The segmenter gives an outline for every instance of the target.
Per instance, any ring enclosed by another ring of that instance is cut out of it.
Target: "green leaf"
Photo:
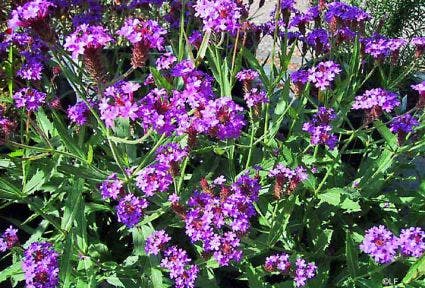
[[[250,288],[261,288],[265,287],[260,275],[259,271],[255,271],[257,270],[249,263],[250,264],[247,264],[245,269],[246,275],[248,279],[248,283]]]
[[[13,200],[17,200],[21,198],[21,190],[13,184],[10,182],[0,177],[0,198]]]
[[[346,245],[345,250],[347,261],[347,265],[351,275],[353,279],[356,277],[358,269],[358,251],[357,244],[356,246],[352,237],[352,233],[351,232],[347,230],[346,233]]]
[[[361,208],[358,202],[350,199],[350,196],[344,189],[340,188],[333,188],[327,190],[323,193],[319,194],[317,198],[321,200],[320,204],[321,203],[325,202],[331,205],[347,211],[348,212],[354,212],[361,211]]]
[[[289,198],[279,201],[274,205],[278,205],[274,219],[272,219],[272,227],[271,227],[268,239],[268,243],[271,247],[277,242],[282,235],[283,231],[285,231],[287,226],[289,222],[289,219],[295,206],[296,198],[293,194]]]
[[[417,279],[425,275],[425,255],[424,255],[412,265],[406,275],[403,279],[402,281],[404,284],[408,284]]]
[[[385,140],[388,145],[393,151],[397,149],[398,145],[397,137],[390,131],[386,125],[379,120],[375,120],[373,124],[380,134]]]
[[[201,44],[197,54],[196,61],[197,66],[202,60],[204,58],[208,47],[211,34],[211,32],[209,31],[205,33]]]
[[[62,220],[61,226],[63,230],[68,231],[72,228],[74,221],[80,213],[84,213],[84,209],[82,212],[80,202],[83,201],[82,196],[83,186],[84,180],[80,179],[71,187],[73,188],[67,199],[65,203],[64,214]]]
[[[63,286],[60,286],[65,288],[70,286],[71,282],[72,270],[72,263],[71,261],[73,253],[73,233],[71,232],[72,233],[68,233],[66,237],[65,244],[62,251],[63,251],[62,255],[60,259],[60,279],[62,280]]]
[[[150,71],[152,75],[157,86],[160,87],[164,88],[169,91],[171,91],[173,88],[171,84],[169,83],[165,77],[163,77],[159,71],[153,67],[150,67]]]
[[[40,170],[38,170],[32,178],[26,183],[24,191],[23,190],[24,194],[28,195],[36,191],[44,184],[46,180],[46,176],[44,171]]]
[[[54,126],[58,132],[59,135],[63,143],[68,150],[72,153],[76,155],[80,158],[85,159],[85,153],[76,145],[77,141],[73,140],[71,136],[68,133],[68,129],[66,129],[60,118],[58,114],[54,112],[53,115],[53,120]]]
[[[14,263],[7,268],[0,272],[0,283],[4,282],[5,281],[11,277],[18,274],[22,273],[21,264],[19,261]],[[5,287],[7,287],[6,285]]]

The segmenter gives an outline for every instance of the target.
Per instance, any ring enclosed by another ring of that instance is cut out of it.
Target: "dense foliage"
[[[296,10],[294,0],[279,0],[266,23],[254,23],[257,6],[237,0],[142,0],[118,1],[76,0],[36,0],[7,3],[0,10],[7,20],[0,38],[1,74],[0,134],[1,138],[0,181],[0,287],[70,287],[424,287],[425,281],[424,179],[425,81],[417,78],[425,53],[425,38],[419,34],[402,39],[383,35],[381,22],[368,11],[345,3],[321,0],[307,11]],[[260,40],[273,39],[267,63],[260,63],[254,55]],[[288,68],[296,57],[301,65],[294,71]]]

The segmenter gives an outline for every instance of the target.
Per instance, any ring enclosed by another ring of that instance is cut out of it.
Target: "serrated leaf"
[[[14,275],[16,275],[22,273],[21,263],[20,262],[16,262],[14,263],[2,271],[0,273],[0,283],[4,282],[5,281]]]
[[[393,150],[397,149],[398,145],[397,137],[390,131],[386,125],[379,120],[375,120],[373,124],[380,134],[385,140],[389,147]]]
[[[412,265],[406,275],[403,279],[402,281],[404,284],[408,284],[415,280],[416,279],[425,275],[425,255],[424,255]]]

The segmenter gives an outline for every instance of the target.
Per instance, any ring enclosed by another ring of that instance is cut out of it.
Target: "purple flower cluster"
[[[177,176],[179,169],[179,163],[185,159],[188,155],[187,148],[182,148],[179,144],[175,143],[169,143],[159,147],[156,152],[156,158],[157,162],[164,165],[168,167],[170,172],[173,176]]]
[[[159,23],[153,20],[144,20],[129,18],[125,20],[123,27],[116,33],[127,39],[131,44],[137,44],[141,43],[148,49],[156,49],[160,50],[164,49],[164,45],[165,41],[164,35],[167,34],[166,30],[159,25]]]
[[[412,85],[411,88],[417,91],[419,94],[421,98],[425,98],[425,81],[424,81],[420,83],[415,85]]]
[[[117,173],[113,173],[107,177],[107,179],[102,182],[100,187],[100,191],[103,199],[107,199],[111,198],[115,200],[118,199],[121,194],[123,194],[123,188],[124,184],[122,180],[118,179]]]
[[[26,3],[22,6],[18,6],[15,10],[12,11],[12,18],[9,20],[8,27],[14,30],[18,27],[30,27],[35,25],[44,20],[48,16],[51,11],[50,9],[56,6],[52,2],[44,0],[33,0]]]
[[[167,233],[163,230],[159,230],[152,233],[146,240],[145,247],[145,251],[147,255],[157,255],[162,251],[164,247],[171,239]]]
[[[315,29],[308,34],[306,38],[306,43],[315,50],[316,54],[323,54],[329,52],[330,46],[328,32],[324,29],[318,28],[320,29]]]
[[[239,7],[236,1],[232,0],[197,0],[193,8],[195,9],[195,16],[201,18],[203,22],[203,31],[224,32],[235,32],[240,25],[239,21],[241,17],[241,7]]]
[[[311,145],[318,145],[322,144],[328,146],[332,151],[335,147],[338,142],[338,139],[336,135],[332,134],[332,129],[331,122],[336,119],[336,115],[333,109],[324,107],[319,107],[318,111],[313,117],[310,122],[304,123],[303,127],[302,129],[310,134],[311,138]]]
[[[164,54],[159,58],[157,59],[156,64],[156,68],[159,70],[163,70],[170,69],[172,66],[177,60],[177,59],[173,54],[172,52],[168,52]]]
[[[164,253],[164,257],[161,262],[160,266],[164,268],[169,270],[170,274],[170,278],[174,280],[176,288],[195,288],[195,282],[199,272],[199,269],[197,265],[190,264],[191,260],[187,255],[187,252],[182,249],[175,246],[170,246]]]
[[[247,81],[252,81],[256,79],[259,75],[260,74],[256,71],[251,69],[245,69],[240,71],[236,74],[236,78],[240,81],[242,82]]]
[[[293,274],[294,279],[296,287],[301,287],[306,285],[307,280],[311,279],[316,275],[317,267],[314,262],[307,263],[303,258],[297,258],[294,266],[289,259],[289,255],[285,253],[281,253],[283,254],[278,254],[267,257],[264,265],[264,269],[268,272],[272,272],[277,271],[284,274]]]
[[[306,172],[305,168],[300,166],[294,169],[291,169],[280,163],[279,162],[274,169],[270,170],[268,176],[271,178],[275,179],[274,190],[274,194],[276,198],[280,199],[282,193],[284,192],[289,195],[293,192],[302,181],[306,180],[308,176]]]
[[[300,69],[300,70],[295,71],[290,74],[290,78],[294,86],[294,93],[299,96],[301,94],[309,80],[308,81],[309,73],[307,70]]]
[[[365,38],[361,40],[364,46],[364,52],[370,55],[374,58],[379,60],[383,60],[391,56],[395,62],[398,58],[399,52],[407,43],[406,39],[398,38],[392,39],[384,37],[380,35],[375,35],[370,38]]]
[[[45,242],[33,242],[24,252],[24,258],[22,264],[22,268],[25,273],[26,287],[29,288],[54,288],[59,286],[59,272],[58,253],[53,248],[51,243]]]
[[[0,252],[4,252],[8,250],[9,250],[16,245],[19,241],[17,234],[18,230],[13,228],[11,225],[10,227],[5,230],[2,234],[0,238]]]
[[[100,112],[102,121],[103,119],[107,127],[113,127],[115,119],[120,118],[118,117],[134,120],[138,117],[137,113],[139,109],[138,105],[134,102],[134,94],[140,87],[140,85],[132,82],[120,81],[113,86],[106,88],[104,93],[104,97],[100,100],[99,107]]]
[[[402,229],[399,238],[399,244],[401,249],[401,253],[406,256],[411,256],[419,258],[424,254],[425,250],[425,232],[422,228],[418,227],[411,227],[406,229]]]
[[[68,51],[72,53],[72,58],[77,59],[79,55],[83,55],[101,49],[111,42],[112,42],[112,38],[105,28],[101,26],[90,26],[86,24],[81,24],[83,25],[78,26],[74,32],[66,38],[64,46]]]
[[[65,1],[68,2],[64,5],[67,6],[69,4],[84,8],[80,13],[72,18],[72,22],[74,26],[78,26],[84,24],[93,25],[101,22],[104,9],[101,3],[101,1],[97,0],[74,0],[70,1]],[[72,1],[74,3],[68,3]]]
[[[252,178],[245,173],[230,187],[223,184],[223,181],[216,182],[217,184],[208,184],[206,180],[201,181],[202,192],[196,191],[188,201],[189,208],[185,216],[184,220],[186,224],[186,233],[190,238],[192,242],[201,241],[203,250],[206,254],[211,254],[221,267],[229,265],[230,261],[239,261],[243,255],[240,249],[240,238],[247,232],[250,227],[249,219],[255,215],[255,209],[252,203],[257,200],[260,187],[258,179]],[[214,193],[214,190],[219,190],[219,193]]]
[[[404,115],[396,117],[393,119],[390,125],[390,129],[393,133],[398,134],[402,134],[403,135],[408,133],[413,132],[414,127],[418,126],[419,124],[418,119],[409,114],[404,114]]]
[[[336,30],[340,28],[345,27],[349,28],[354,31],[363,29],[365,21],[369,20],[372,17],[366,12],[358,7],[349,5],[343,2],[333,2],[328,5],[328,9],[324,17],[326,22],[331,26],[331,30]]]
[[[396,256],[399,251],[405,256],[411,256],[419,258],[425,253],[425,231],[418,227],[411,227],[407,229],[402,229],[399,237],[397,237],[383,225],[373,227],[366,231],[365,237],[363,241],[360,245],[360,249],[365,253],[369,254],[373,258],[375,262],[382,264],[390,263],[394,261]]]
[[[365,91],[364,94],[355,97],[355,101],[353,104],[352,109],[357,110],[362,109],[372,113],[374,119],[378,117],[382,112],[382,110],[387,112],[391,112],[396,106],[400,105],[400,101],[398,99],[398,94],[385,90],[381,88],[376,88],[369,90]]]
[[[150,197],[154,195],[158,192],[164,192],[168,190],[173,181],[172,176],[170,172],[170,167],[162,163],[156,163],[146,167],[137,174],[136,185],[146,196]]]
[[[342,70],[338,64],[332,61],[326,61],[324,62],[320,62],[317,66],[313,67],[308,70],[309,73],[308,80],[312,82],[315,86],[317,88],[321,90],[325,90],[331,87],[332,82],[338,74],[340,74]]]
[[[90,110],[86,103],[82,101],[80,101],[75,104],[67,109],[67,115],[71,122],[77,124],[75,125],[81,126],[85,125],[87,123],[87,119],[89,115]]]
[[[15,107],[20,108],[24,107],[29,111],[37,111],[45,102],[46,96],[48,96],[44,93],[32,88],[26,87],[28,88],[23,88],[18,91],[14,93],[13,98],[15,102]]]
[[[144,199],[136,196],[132,194],[128,194],[120,199],[118,204],[116,207],[117,216],[119,221],[125,225],[130,228],[134,226],[139,222],[143,215],[143,209],[148,208],[148,202]]]
[[[248,107],[251,108],[260,107],[263,103],[267,103],[269,101],[265,92],[260,90],[256,88],[253,88],[244,94],[244,99],[246,102]]]

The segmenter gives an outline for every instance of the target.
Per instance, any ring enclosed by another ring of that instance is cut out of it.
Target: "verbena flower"
[[[331,26],[331,30],[335,31],[340,28],[345,27],[349,27],[354,30],[362,30],[366,21],[372,18],[367,12],[356,6],[352,6],[343,2],[333,2],[328,4],[328,8],[326,13],[324,17],[325,21]]]
[[[18,108],[23,108],[23,107],[29,111],[37,111],[45,102],[46,96],[48,96],[44,93],[32,88],[23,88],[13,94],[13,98],[15,102],[15,106]]]
[[[86,103],[82,101],[80,101],[75,104],[67,109],[67,115],[71,122],[77,124],[75,125],[81,126],[85,125],[87,123],[87,119],[89,115],[90,110]]]
[[[411,88],[417,91],[422,98],[425,98],[425,81],[424,81],[420,83],[415,85],[412,85]]]
[[[402,229],[399,238],[399,243],[402,254],[406,256],[411,256],[419,258],[424,254],[425,250],[425,233],[423,229],[419,227],[411,227],[406,229]]]
[[[11,226],[5,230],[2,234],[0,238],[0,252],[4,252],[10,249],[16,245],[19,241],[17,234],[17,232],[19,231]]]
[[[104,27],[100,26],[94,26],[83,24],[78,26],[74,32],[65,39],[65,43],[64,45],[65,49],[72,53],[72,58],[77,59],[79,55],[83,55],[87,53],[91,50],[96,50],[104,48],[105,46],[113,41],[112,37],[110,35]]]
[[[111,198],[115,200],[123,193],[123,188],[124,184],[118,177],[116,173],[113,173],[107,177],[107,179],[102,182],[100,187],[100,191],[103,199],[107,199]]]
[[[281,254],[272,255],[266,258],[265,262],[264,267],[266,271],[271,272],[278,271],[282,273],[288,273],[292,265],[289,259],[289,255],[285,253],[281,253]]]
[[[398,249],[399,242],[398,238],[393,235],[393,233],[388,230],[382,225],[373,227],[366,231],[366,234],[364,239],[360,246],[360,248],[363,252],[368,254],[378,263],[384,264],[393,262]]]
[[[370,55],[374,58],[378,60],[383,60],[388,57],[392,57],[394,61],[398,59],[399,51],[406,45],[407,41],[401,38],[397,38],[391,39],[377,34],[370,38],[365,38],[361,40],[364,45],[364,49],[365,53]]]
[[[118,221],[130,228],[136,225],[141,220],[143,213],[143,209],[148,208],[148,202],[144,199],[136,196],[132,194],[128,194],[120,199],[118,205],[117,204],[116,209]]]
[[[252,81],[259,77],[259,73],[257,71],[250,69],[245,69],[240,71],[236,74],[236,78],[240,81]]]
[[[74,0],[72,4],[77,5],[80,7],[84,8],[84,9],[80,14],[76,15],[72,18],[72,22],[74,26],[78,26],[84,24],[93,25],[101,22],[102,20],[103,13],[104,11],[103,6],[99,0]]]
[[[306,285],[307,280],[308,280],[312,278],[316,275],[317,267],[314,262],[307,263],[304,259],[299,258],[296,260],[295,267],[296,265],[295,271],[295,275],[294,279],[296,288],[297,287],[302,287]]]
[[[165,246],[171,239],[167,233],[163,230],[158,230],[160,231],[154,231],[146,240],[145,247],[145,251],[147,255],[158,255],[162,250]]]
[[[241,17],[241,8],[237,5],[236,1],[230,0],[197,0],[193,8],[195,9],[195,16],[201,18],[203,22],[203,31],[224,32],[235,32],[240,25],[239,21]]]
[[[317,88],[321,90],[325,90],[331,87],[332,83],[338,74],[340,74],[342,70],[341,71],[340,65],[332,61],[326,61],[324,62],[320,62],[317,66],[313,67],[308,70],[309,74],[308,78],[315,86]]]
[[[310,32],[307,36],[306,38],[306,42],[309,46],[313,48],[317,54],[321,54],[329,52],[330,46],[328,32],[324,29],[318,28],[320,29],[315,29]]]
[[[159,23],[153,20],[142,20],[133,18],[126,19],[122,28],[116,32],[117,34],[127,39],[130,43],[134,44],[143,43],[143,45],[149,49],[156,49],[160,50],[164,49],[165,37],[163,36],[167,34],[167,31],[159,25]]]
[[[268,176],[275,179],[274,192],[275,197],[279,199],[281,196],[281,192],[285,192],[289,195],[295,190],[299,183],[307,179],[308,176],[304,168],[300,166],[294,169],[290,169],[281,163],[278,163],[274,169],[270,170]]]
[[[265,92],[260,90],[257,88],[253,88],[244,94],[244,100],[245,100],[248,107],[251,108],[256,107],[268,102],[269,101]]]
[[[170,278],[174,280],[176,288],[194,288],[196,279],[199,272],[198,266],[194,265],[190,265],[191,259],[187,256],[187,252],[182,249],[175,246],[170,246],[164,253],[164,257],[161,262],[160,266],[164,268],[169,270]]]
[[[24,258],[22,264],[22,268],[25,274],[26,288],[54,288],[59,286],[59,272],[58,253],[53,248],[52,244],[47,242],[33,242],[24,252]]]
[[[23,79],[28,80],[40,80],[42,76],[43,64],[36,58],[29,58],[21,67],[17,72],[16,74]]]
[[[410,114],[406,114],[401,116],[395,117],[392,121],[390,125],[390,129],[393,133],[400,134],[406,134],[412,132],[413,132],[414,127],[418,126],[419,124],[418,120]]]
[[[425,50],[425,37],[414,37],[411,42],[416,48],[416,57],[418,58],[422,56]]]
[[[168,166],[161,163],[156,163],[142,169],[137,175],[136,182],[136,186],[141,189],[144,194],[149,197],[153,196],[156,192],[164,192],[168,190],[173,181]]]
[[[398,99],[398,94],[385,90],[381,88],[374,88],[376,89],[367,90],[361,95],[355,97],[355,101],[353,104],[352,109],[356,110],[361,109],[366,110],[373,113],[373,118],[378,118],[382,110],[387,112],[391,112],[396,106],[400,105],[400,101]]]
[[[24,5],[18,7],[12,11],[12,17],[8,23],[10,28],[14,29],[18,27],[30,27],[34,25],[39,24],[39,22],[44,20],[51,12],[51,8],[55,7],[54,3],[44,0],[34,0],[26,2]]]
[[[159,58],[157,59],[156,63],[156,67],[159,71],[160,70],[170,69],[172,66],[177,60],[177,59],[173,54],[172,52],[169,52],[164,54]]]
[[[336,119],[336,115],[333,109],[324,107],[319,107],[318,111],[313,117],[311,121],[304,124],[302,129],[310,134],[311,138],[311,145],[317,145],[322,144],[328,146],[331,150],[335,148],[336,144],[338,143],[338,139],[336,135],[332,134],[332,129],[331,122]]]
[[[178,166],[180,162],[184,160],[188,155],[187,148],[183,148],[177,143],[169,143],[159,147],[156,152],[156,160],[160,163],[166,165],[169,169],[170,173],[175,177],[178,173],[179,168]]]
[[[139,84],[132,82],[120,81],[114,85],[105,89],[104,96],[100,101],[99,108],[102,120],[104,120],[107,127],[113,127],[114,123],[117,118],[122,118],[134,120],[138,117],[138,113],[139,107],[134,99],[134,93],[140,88]]]

